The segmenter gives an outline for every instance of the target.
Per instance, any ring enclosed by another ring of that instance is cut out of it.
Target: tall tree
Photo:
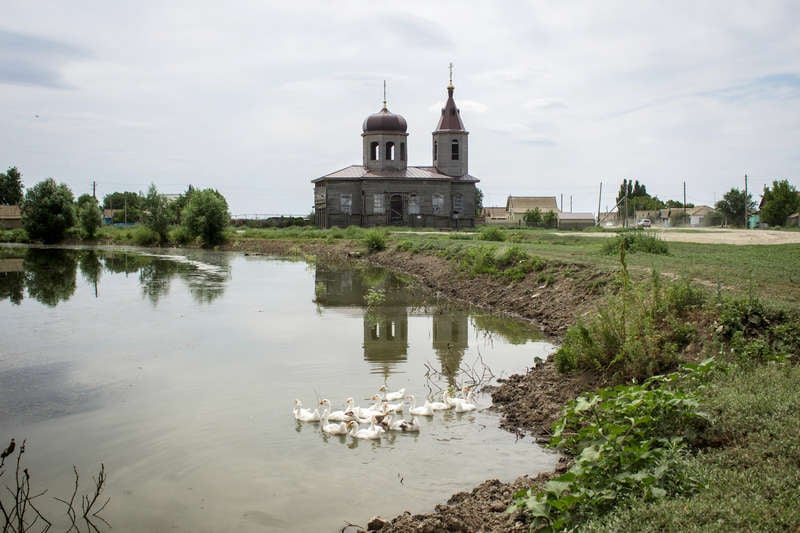
[[[122,210],[120,215],[114,217],[114,222],[126,222],[131,223],[140,221],[141,213],[141,203],[144,197],[138,193],[127,191],[123,192],[116,192],[107,194],[103,200],[103,209]]]
[[[225,198],[217,191],[210,189],[194,190],[187,206],[182,213],[182,223],[193,237],[199,236],[205,245],[213,245],[224,241],[224,230],[230,222],[230,216]]]
[[[728,224],[732,224],[736,226],[746,226],[745,214],[755,211],[756,204],[749,193],[746,196],[743,190],[733,188],[722,196],[724,198],[716,203],[715,208],[726,220]]]
[[[142,221],[149,229],[158,234],[160,243],[168,241],[168,228],[171,221],[171,214],[168,205],[168,200],[157,191],[156,185],[151,183],[147,194],[142,203]]]
[[[21,178],[21,174],[16,167],[11,167],[4,173],[0,173],[0,204],[11,205],[19,205],[23,198],[23,186]]]
[[[800,197],[796,188],[785,179],[778,181],[773,181],[773,186],[770,188],[765,186],[760,215],[761,220],[772,226],[780,226],[785,225],[788,216],[800,210]]]
[[[66,184],[57,184],[52,177],[39,183],[27,191],[21,204],[22,220],[23,225],[31,239],[41,240],[47,243],[53,243],[61,241],[69,228],[75,225],[76,219],[72,192]]]
[[[664,207],[664,203],[657,198],[648,194],[645,185],[640,183],[636,180],[632,181],[625,178],[620,187],[616,200],[619,207],[619,211],[621,215],[629,218],[635,215],[635,210],[645,210],[650,211],[660,209]],[[627,196],[627,211],[626,213],[624,200]]]

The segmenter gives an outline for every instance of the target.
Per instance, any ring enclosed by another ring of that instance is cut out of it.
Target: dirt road
[[[767,245],[800,243],[800,232],[794,231],[759,230],[729,229],[718,228],[684,229],[651,228],[648,232],[658,234],[663,240],[668,241],[699,243],[726,244],[741,245]],[[581,235],[603,237],[614,237],[617,233],[581,233]],[[575,233],[562,233],[562,235],[575,235]]]

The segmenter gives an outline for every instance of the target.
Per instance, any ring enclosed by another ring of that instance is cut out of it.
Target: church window
[[[438,141],[434,141],[434,153],[433,157],[434,161],[437,161],[438,159]]]
[[[373,214],[385,214],[384,205],[384,194],[375,194],[373,200]]]
[[[420,206],[419,197],[416,193],[412,193],[409,195],[408,206],[408,213],[411,215],[416,215],[420,214]]]
[[[434,193],[432,196],[432,209],[434,214],[441,214],[444,204],[444,198],[442,194],[438,193]]]
[[[352,194],[340,194],[340,204],[341,212],[345,214],[351,214],[352,202]]]
[[[459,142],[457,139],[453,139],[451,145],[451,159],[454,160],[459,160]]]
[[[460,214],[463,210],[463,195],[460,193],[458,193],[453,196],[453,214]]]
[[[386,145],[386,159],[392,161],[395,159],[395,143],[393,142],[387,142]]]
[[[377,142],[372,142],[370,146],[370,160],[374,161],[378,160],[379,152],[379,143]]]
[[[400,159],[401,161],[405,161],[406,159],[406,147],[405,143],[401,143],[400,146]]]

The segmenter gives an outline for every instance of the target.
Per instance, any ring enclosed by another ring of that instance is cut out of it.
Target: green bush
[[[137,245],[144,246],[151,246],[160,242],[160,238],[158,233],[143,225],[137,225],[132,231],[132,239]]]
[[[227,203],[224,197],[217,191],[210,189],[206,189],[193,192],[181,217],[184,225],[193,237],[199,237],[205,246],[218,244],[224,241],[224,231],[230,220]]]
[[[9,230],[0,230],[0,242],[19,243],[25,243],[29,242],[28,233],[22,228],[17,228]]]
[[[178,226],[171,228],[168,232],[168,237],[169,241],[179,244],[187,244],[192,242],[194,238],[186,227],[182,226]]]
[[[685,282],[678,282],[678,287],[670,286],[665,289],[661,285],[660,279],[655,273],[650,282],[632,285],[625,281],[622,292],[610,297],[593,318],[581,320],[567,330],[562,345],[555,354],[554,362],[559,371],[568,372],[579,369],[596,371],[618,382],[634,379],[643,379],[675,368],[680,360],[679,354],[696,338],[696,327],[687,321],[688,313],[702,302],[702,297],[697,295],[696,290]]]
[[[605,254],[611,255],[619,253],[621,247],[625,250],[632,253],[639,252],[660,255],[667,255],[669,252],[667,244],[655,232],[629,231],[621,233],[616,237],[607,239],[604,243],[602,249]]]
[[[369,252],[383,251],[386,247],[386,232],[378,229],[368,229],[363,236],[363,242]]]
[[[46,243],[55,243],[63,240],[67,230],[75,225],[76,221],[75,209],[73,203],[73,194],[66,184],[57,184],[54,179],[50,178],[28,189],[21,205],[22,223],[30,239],[42,241]]]
[[[495,241],[499,242],[505,240],[505,236],[504,231],[497,227],[485,227],[480,230],[479,236],[479,240],[490,241]]]
[[[574,464],[567,472],[551,480],[542,489],[532,488],[518,492],[509,511],[522,510],[532,518],[531,529],[545,528],[552,531],[573,527],[588,518],[593,518],[629,501],[655,501],[672,495],[692,493],[700,484],[686,469],[687,441],[695,440],[708,424],[708,418],[701,413],[696,396],[676,385],[688,374],[694,379],[699,379],[712,368],[709,361],[678,373],[650,378],[642,384],[600,389],[597,393],[582,395],[568,404],[563,418],[555,424],[549,446],[556,447],[575,456]]]

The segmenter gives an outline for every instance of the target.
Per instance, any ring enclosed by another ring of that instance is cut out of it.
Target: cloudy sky
[[[312,179],[360,161],[362,119],[380,109],[387,79],[389,109],[406,117],[409,127],[409,164],[430,165],[432,136],[446,93],[449,62],[454,63],[455,98],[470,136],[470,173],[481,179],[486,205],[503,205],[508,194],[564,196],[564,210],[592,212],[612,206],[622,178],[637,179],[659,198],[682,200],[685,181],[687,201],[711,205],[732,187],[743,188],[745,172],[755,197],[774,179],[786,178],[800,187],[800,8],[796,1],[544,2],[400,2],[322,1],[139,2],[0,0],[0,167],[18,166],[28,187],[50,176],[69,185],[77,197],[97,182],[98,197],[121,190],[145,191],[151,182],[163,193],[181,193],[189,184],[217,189],[227,197],[232,214],[308,214],[313,204]]]

